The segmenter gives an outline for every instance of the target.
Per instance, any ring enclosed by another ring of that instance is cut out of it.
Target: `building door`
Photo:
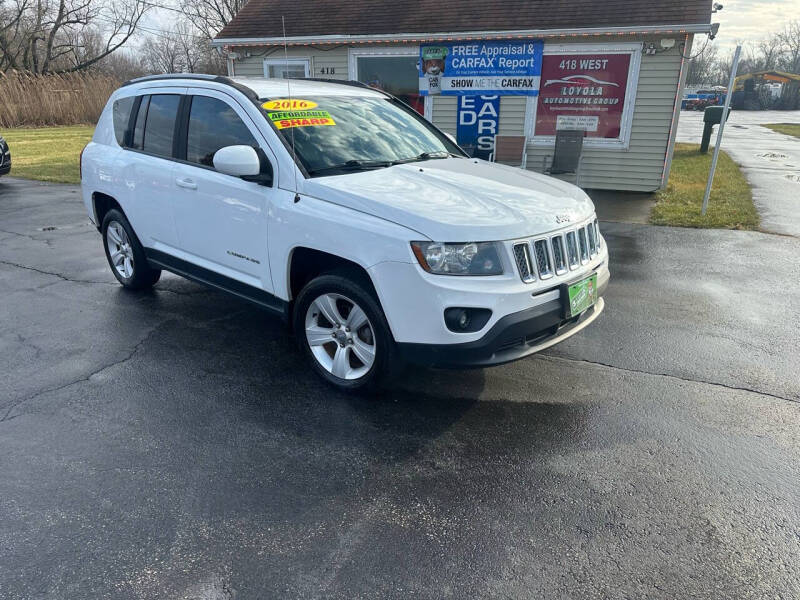
[[[422,115],[429,119],[429,112],[426,108],[426,97],[419,95],[419,47],[407,47],[398,49],[391,48],[377,49],[352,49],[350,56],[350,74],[359,81],[375,88],[383,90],[397,97],[409,105]]]

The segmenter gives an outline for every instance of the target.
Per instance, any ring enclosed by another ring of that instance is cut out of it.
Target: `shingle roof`
[[[381,35],[401,33],[433,33],[479,31],[497,31],[645,26],[710,23],[711,0],[500,0],[494,2],[483,0],[459,0],[452,2],[437,0],[419,0],[412,2],[397,0],[250,0],[234,19],[218,33],[217,39],[282,37],[281,15],[285,18],[287,38],[328,35]]]

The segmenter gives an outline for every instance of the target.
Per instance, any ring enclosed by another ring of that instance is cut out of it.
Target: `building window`
[[[268,78],[305,78],[309,77],[310,67],[310,63],[309,59],[290,59],[288,60],[274,59],[264,60],[264,76]]]
[[[427,117],[425,97],[419,95],[419,47],[406,47],[404,48],[358,49],[350,49],[350,76],[355,75],[355,79],[372,87],[383,90],[395,96],[412,107],[420,114]]]
[[[629,143],[641,52],[641,43],[627,44],[545,44],[539,96],[530,101],[532,112],[531,124],[534,143],[551,144],[558,129],[583,129],[586,133],[585,145],[591,147],[625,148]]]

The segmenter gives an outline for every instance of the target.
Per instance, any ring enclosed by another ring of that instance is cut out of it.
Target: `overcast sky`
[[[718,45],[720,51],[726,53],[732,50],[738,41],[755,41],[764,37],[772,32],[782,29],[786,21],[794,19],[800,19],[800,0],[773,0],[769,1],[755,0],[716,0],[723,5],[724,9],[712,16],[712,22],[720,22],[719,34],[714,43]],[[698,38],[695,43],[703,43]]]

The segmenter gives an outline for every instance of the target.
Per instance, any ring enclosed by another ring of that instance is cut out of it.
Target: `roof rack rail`
[[[258,96],[252,89],[233,80],[226,76],[192,73],[174,73],[172,74],[161,74],[145,76],[129,80],[122,83],[120,87],[124,87],[133,84],[153,81],[182,79],[206,81],[227,85],[234,88],[243,93],[251,100],[257,100]]]

